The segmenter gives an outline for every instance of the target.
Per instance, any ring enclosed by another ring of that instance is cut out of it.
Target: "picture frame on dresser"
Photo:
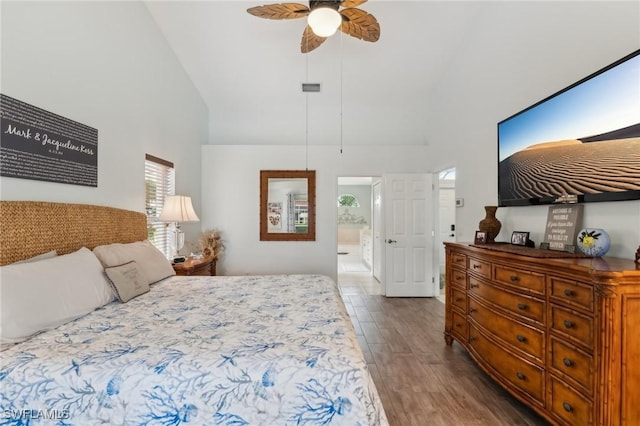
[[[529,241],[529,232],[519,231],[513,231],[512,233],[511,240],[511,244],[514,245],[523,246],[527,246],[527,242]]]
[[[487,243],[488,237],[487,233],[484,231],[476,231],[475,233],[474,244],[483,244]]]

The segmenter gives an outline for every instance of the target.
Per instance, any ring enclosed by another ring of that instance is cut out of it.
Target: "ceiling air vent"
[[[320,92],[321,87],[320,83],[302,83],[302,91],[305,92]]]

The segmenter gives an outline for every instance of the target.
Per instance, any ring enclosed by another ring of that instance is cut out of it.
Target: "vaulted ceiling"
[[[306,24],[306,19],[276,21],[258,18],[247,13],[247,8],[274,2],[266,1],[148,1],[147,7],[209,108],[210,120],[210,144],[298,144],[307,140],[311,144],[338,144],[341,138],[350,144],[424,144],[427,125],[427,101],[432,88],[437,85],[461,46],[469,38],[490,3],[449,1],[369,1],[359,7],[376,16],[381,26],[381,37],[377,43],[366,42],[338,33],[309,54],[300,54],[300,40]],[[321,92],[306,94],[301,91],[302,82],[321,83]]]

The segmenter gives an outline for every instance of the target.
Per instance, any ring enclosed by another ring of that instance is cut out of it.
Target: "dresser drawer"
[[[467,342],[467,324],[466,316],[462,315],[456,311],[452,311],[452,332],[457,335],[462,341]]]
[[[454,252],[451,255],[451,261],[452,265],[459,268],[466,269],[467,265],[466,263],[467,261],[467,256],[463,254],[462,254]]]
[[[566,345],[553,337],[551,340],[551,363],[552,367],[562,374],[574,380],[583,387],[587,394],[593,395],[593,383],[594,371],[593,357],[579,350]]]
[[[518,294],[492,285],[473,277],[469,276],[469,293],[487,301],[488,302],[501,307],[523,317],[536,321],[540,323],[544,323],[544,303],[540,300],[535,299],[529,296]]]
[[[551,380],[551,394],[550,409],[553,414],[571,425],[587,426],[593,424],[593,410],[592,403],[583,396],[557,379],[552,377]]]
[[[520,289],[525,289],[540,294],[544,294],[546,285],[545,280],[545,276],[541,274],[520,270],[499,265],[495,265],[495,271],[494,278],[496,281],[509,286],[514,286]]]
[[[469,271],[490,279],[491,277],[491,263],[487,262],[471,257],[469,257],[469,264],[468,269]]]
[[[451,303],[455,306],[462,310],[463,312],[467,312],[467,303],[466,292],[460,290],[454,287],[453,289],[452,287],[452,298]]]
[[[517,322],[510,318],[499,313],[493,311],[470,297],[469,302],[469,317],[496,336],[516,348],[533,357],[540,362],[544,362],[544,344],[545,340],[543,331],[534,328]]]
[[[593,311],[594,298],[593,287],[589,285],[557,278],[558,277],[550,277],[550,294],[554,302],[561,303],[583,308],[589,311]]]
[[[487,338],[471,324],[469,326],[469,343],[472,349],[488,364],[506,380],[510,382],[514,387],[527,394],[542,404],[543,404],[544,386],[544,370],[541,368],[521,359],[497,345]]]
[[[461,288],[462,289],[466,289],[466,272],[461,270],[453,269],[452,267],[451,272],[451,279],[450,277],[451,282],[449,284],[453,286],[457,286]]]
[[[580,315],[567,309],[558,306],[552,305],[551,312],[551,329],[557,332],[571,337],[575,339],[586,346],[587,348],[592,349],[594,340],[593,335],[593,318]]]

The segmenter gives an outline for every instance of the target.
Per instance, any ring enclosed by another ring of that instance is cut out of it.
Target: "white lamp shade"
[[[329,7],[318,7],[311,11],[308,17],[308,24],[316,35],[322,37],[329,37],[335,33],[342,22],[342,18],[338,11]]]
[[[166,197],[164,205],[158,220],[165,222],[191,222],[200,221],[194,210],[192,204],[191,197],[185,196],[175,195]]]

